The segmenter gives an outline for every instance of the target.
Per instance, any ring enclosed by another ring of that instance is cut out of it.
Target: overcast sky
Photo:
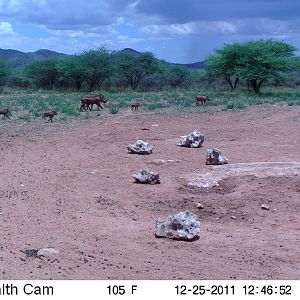
[[[269,38],[286,41],[300,50],[300,0],[132,0],[6,0],[0,0],[0,49],[14,49],[27,52],[42,49],[48,49],[69,54],[78,53],[90,49],[105,46],[110,50],[118,50],[128,47],[141,51],[151,51],[159,58],[172,62],[189,63],[203,60],[209,55],[214,54],[214,49],[221,48],[225,43],[240,42],[254,39]]]

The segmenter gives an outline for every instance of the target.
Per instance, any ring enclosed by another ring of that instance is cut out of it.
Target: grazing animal
[[[58,114],[57,113],[56,111],[51,111],[49,112],[45,112],[43,115],[43,119],[46,119],[48,117],[49,119],[47,120],[52,122],[53,121],[53,117]]]
[[[10,111],[8,110],[10,109],[2,109],[4,110],[0,110],[0,115],[3,115],[3,117],[9,118]]]
[[[130,105],[132,112],[134,110],[138,110],[139,106],[141,106],[139,102],[135,102],[137,103],[132,103],[131,106]]]
[[[207,97],[209,96],[203,95],[199,96],[196,96],[196,103],[198,106],[200,101],[202,105],[205,104],[206,101],[210,101],[211,100]]]
[[[107,99],[102,95],[99,95],[95,96],[86,96],[81,98],[81,102],[80,111],[82,111],[82,109],[86,111],[86,107],[91,110],[92,110],[94,104],[96,104],[98,108],[99,110],[99,108],[103,109],[103,106],[102,108],[101,103],[106,103],[108,99]]]

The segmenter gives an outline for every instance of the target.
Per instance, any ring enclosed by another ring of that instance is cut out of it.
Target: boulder
[[[180,146],[192,148],[197,148],[201,147],[204,141],[204,135],[200,132],[196,130],[194,130],[194,131],[187,135],[183,136],[181,136],[181,141],[177,144]]]
[[[130,144],[127,148],[129,152],[129,153],[138,154],[151,154],[153,150],[154,147],[148,143],[147,143],[142,140],[137,140],[136,143],[132,144]]]
[[[197,219],[197,216],[189,211],[183,211],[185,212],[180,212],[173,216],[169,216],[166,220],[160,219],[156,220],[155,231],[155,237],[165,237],[173,239],[190,241],[196,238],[200,231],[200,223]]]
[[[161,182],[160,181],[159,174],[153,171],[147,170],[141,170],[142,171],[131,176],[135,177],[134,178],[136,182],[141,183],[157,184]]]
[[[228,163],[228,159],[221,153],[221,151],[216,148],[212,148],[214,149],[209,149],[207,150],[206,163],[208,165],[219,165],[226,164]]]

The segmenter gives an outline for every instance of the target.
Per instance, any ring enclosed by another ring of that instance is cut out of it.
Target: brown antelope
[[[103,108],[100,103],[106,103],[107,101],[107,99],[102,95],[98,95],[96,96],[86,96],[81,98],[81,105],[80,110],[81,112],[83,108],[86,112],[86,107],[91,110],[92,110],[94,104],[96,104],[98,108],[99,110],[99,108],[103,109]]]
[[[200,101],[202,103],[200,104],[205,104],[206,101],[210,101],[211,100],[207,97],[209,96],[203,95],[199,96],[196,96],[196,103],[198,106]]]
[[[137,103],[132,103],[131,106],[130,105],[132,112],[134,110],[138,110],[139,106],[141,106],[139,102],[135,102]]]
[[[3,117],[9,118],[10,110],[8,109],[2,109],[4,110],[0,110],[0,115],[3,115]]]
[[[46,119],[48,117],[49,119],[47,120],[52,122],[53,121],[53,117],[58,114],[57,113],[56,111],[51,111],[49,112],[45,112],[43,115],[43,119]]]

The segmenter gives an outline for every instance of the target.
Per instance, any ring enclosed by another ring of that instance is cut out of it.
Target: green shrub
[[[115,106],[110,108],[110,113],[113,114],[117,114],[119,112],[119,108]]]

